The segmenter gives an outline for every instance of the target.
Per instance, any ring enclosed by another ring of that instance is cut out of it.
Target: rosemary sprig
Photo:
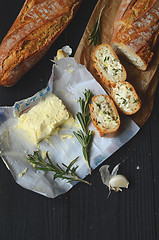
[[[58,164],[54,165],[49,156],[48,152],[46,152],[46,155],[47,161],[43,159],[39,151],[36,151],[32,154],[28,154],[27,159],[28,162],[37,170],[47,171],[51,171],[54,172],[54,179],[59,178],[63,179],[67,179],[69,183],[70,182],[77,181],[85,183],[90,185],[90,183],[80,178],[76,175],[76,171],[78,167],[79,166],[73,167],[73,166],[77,160],[77,158],[75,159],[67,166],[63,163],[61,164],[66,168],[64,169]]]
[[[76,116],[81,126],[82,130],[76,131],[78,132],[73,131],[74,134],[77,139],[81,145],[84,158],[88,166],[91,175],[91,169],[89,159],[89,154],[92,141],[93,137],[93,131],[91,131],[87,129],[89,124],[91,121],[91,116],[89,110],[89,105],[90,101],[93,96],[93,94],[90,90],[86,90],[86,88],[84,93],[84,99],[80,98],[78,100],[80,104],[81,112],[78,112]]]
[[[100,43],[100,21],[102,13],[103,10],[105,6],[101,9],[101,10],[97,19],[93,28],[93,30],[91,34],[88,39],[88,40],[92,41],[90,43],[90,46],[93,42],[94,46],[101,44]]]

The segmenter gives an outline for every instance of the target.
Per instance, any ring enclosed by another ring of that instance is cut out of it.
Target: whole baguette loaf
[[[100,134],[101,137],[108,133],[111,133],[116,132],[120,125],[120,118],[116,108],[111,98],[107,95],[104,95],[100,94],[102,95],[97,95],[92,98],[93,103],[89,105],[92,121],[94,125]]]
[[[135,66],[141,70],[146,70],[151,59],[154,54],[154,46],[158,40],[159,28],[159,0],[122,0],[121,4],[117,13],[114,23],[114,30],[111,42],[113,49],[123,53]]]
[[[106,44],[101,44],[95,48],[92,55],[92,59],[94,62],[93,66],[95,68],[102,79],[103,82],[109,87],[115,86],[114,85],[118,82],[127,80],[126,79],[127,75],[125,69],[122,64],[121,64],[119,59],[110,45],[105,43]]]
[[[41,59],[50,47],[54,41],[64,29],[71,20],[81,1],[82,0],[26,0],[23,7],[14,23],[0,45],[0,85],[7,86],[11,86],[15,84],[21,77]]]

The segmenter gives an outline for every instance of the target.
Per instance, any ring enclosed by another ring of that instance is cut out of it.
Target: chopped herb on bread
[[[92,121],[94,125],[99,132],[101,137],[105,135],[106,133],[110,133],[114,132],[119,128],[120,124],[120,120],[119,115],[115,106],[115,105],[112,100],[108,95],[97,95],[92,98],[93,103],[91,104],[89,104]]]
[[[131,115],[135,113],[140,109],[141,105],[141,101],[136,92],[133,86],[129,83],[125,81],[123,82],[118,83],[112,88],[111,92],[111,96],[115,103],[117,107],[118,108],[119,108],[121,112],[127,115]]]
[[[106,85],[110,87],[114,86],[117,82],[124,81],[126,80],[127,75],[125,69],[120,62],[120,61],[114,51],[110,45],[106,44],[100,44],[100,45],[96,47],[92,55],[92,59],[94,62],[93,66],[97,71],[102,79]]]

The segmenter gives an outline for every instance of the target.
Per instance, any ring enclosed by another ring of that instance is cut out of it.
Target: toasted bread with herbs
[[[131,115],[135,113],[140,109],[141,105],[141,101],[134,88],[131,84],[125,81],[124,82],[120,82],[115,85],[111,90],[111,96],[117,107],[123,113],[127,115]]]
[[[113,102],[111,98],[107,95],[97,95],[92,98],[93,103],[91,104],[89,104],[92,121],[94,125],[100,134],[101,137],[108,133],[111,133],[116,132],[120,125],[120,118],[114,103]]]
[[[106,44],[102,44],[98,46],[97,46],[94,51],[92,55],[92,59],[94,62],[93,66],[97,71],[105,84],[110,87],[114,86],[117,82],[125,81],[127,76],[125,69],[122,64],[121,64],[119,59],[110,45]]]

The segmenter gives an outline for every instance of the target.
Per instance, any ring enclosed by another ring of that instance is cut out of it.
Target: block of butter
[[[54,94],[49,94],[46,98],[42,100],[36,105],[31,108],[28,112],[21,115],[18,119],[18,123],[17,128],[25,130],[33,141],[36,143],[38,143],[45,138],[46,138],[52,135],[54,130],[59,126],[65,122],[69,117],[69,113],[66,108],[65,106],[59,98]]]

